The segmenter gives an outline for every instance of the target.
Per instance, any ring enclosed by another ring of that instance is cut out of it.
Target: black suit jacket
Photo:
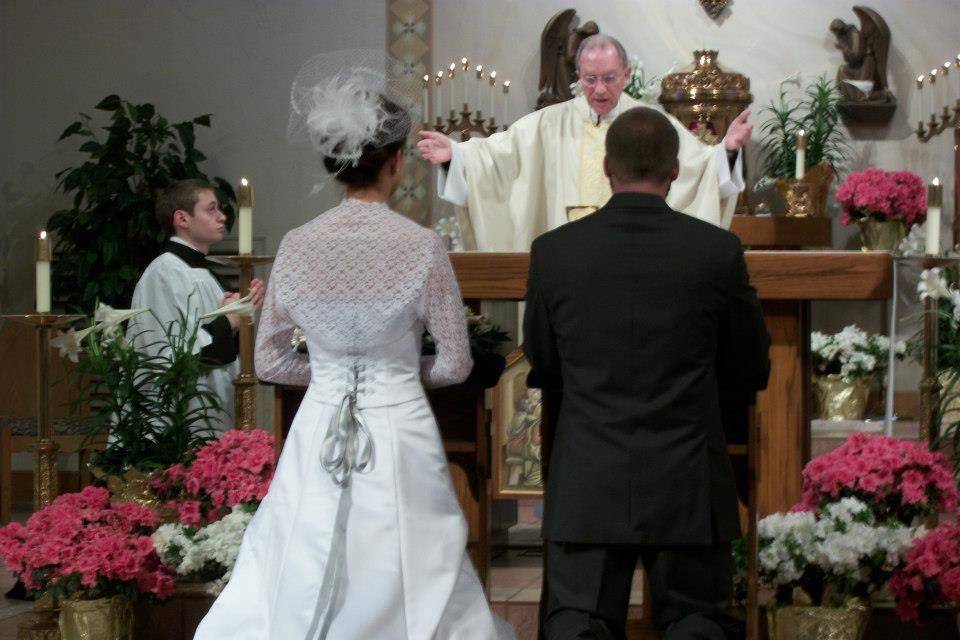
[[[532,245],[524,327],[524,349],[532,365],[531,382],[562,393],[546,491],[544,536],[553,541],[611,544],[700,545],[732,540],[740,535],[734,483],[721,422],[720,393],[748,395],[766,386],[769,339],[755,292],[749,281],[739,240],[733,234],[669,208],[662,198],[648,194],[618,193],[597,213],[538,237]]]

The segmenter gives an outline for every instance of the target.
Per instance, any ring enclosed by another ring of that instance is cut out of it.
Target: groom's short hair
[[[654,109],[646,107],[634,107],[622,113],[611,125],[606,136],[605,146],[608,165],[613,176],[624,182],[654,181],[659,182],[669,180],[678,157],[679,145],[679,135],[666,116]]]

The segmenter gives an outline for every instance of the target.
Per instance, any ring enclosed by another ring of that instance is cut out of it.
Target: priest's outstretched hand
[[[452,157],[452,148],[451,141],[444,134],[433,131],[422,130],[417,134],[422,138],[418,141],[417,146],[423,158],[429,162],[435,164],[441,164],[450,161]]]
[[[742,148],[749,140],[753,126],[747,120],[752,110],[748,108],[743,111],[731,122],[723,139],[725,149],[729,152],[734,152]]]

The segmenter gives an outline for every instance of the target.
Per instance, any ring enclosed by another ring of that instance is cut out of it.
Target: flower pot
[[[767,607],[768,634],[771,640],[861,640],[865,633],[871,610],[864,602],[857,600],[844,607],[800,606]]]
[[[830,165],[824,162],[809,168],[805,170],[804,176],[800,181],[809,185],[809,199],[813,216],[822,216],[826,215],[828,193],[833,180],[834,174]],[[776,182],[776,188],[782,202],[786,202],[790,186],[796,181],[779,178]]]
[[[77,600],[65,599],[60,601],[59,627],[62,640],[133,640],[133,608],[129,598],[122,596],[89,600]]]
[[[846,383],[838,373],[824,376],[813,376],[814,388],[819,408],[818,414],[821,419],[838,421],[847,420],[863,420],[870,396],[872,382],[870,378],[862,378]]]
[[[880,221],[872,218],[861,218],[857,220],[860,230],[861,250],[866,251],[888,251],[895,252],[906,235],[907,231],[905,223],[901,220]]]

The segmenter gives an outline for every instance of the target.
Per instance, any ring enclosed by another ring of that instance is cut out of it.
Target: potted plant
[[[888,337],[878,334],[868,334],[855,325],[849,325],[835,335],[828,335],[814,330],[811,335],[811,349],[814,373],[813,381],[820,417],[829,420],[860,420],[864,417],[872,390],[883,382],[886,372],[890,345]],[[897,342],[894,346],[896,357],[902,358],[906,352],[906,342]]]
[[[213,438],[208,413],[219,407],[219,398],[200,381],[211,367],[200,357],[197,342],[200,320],[189,322],[187,313],[165,327],[160,341],[166,346],[154,355],[137,350],[125,337],[121,323],[138,313],[150,313],[149,309],[115,310],[102,304],[93,320],[86,329],[61,331],[50,343],[77,364],[72,371],[80,391],[75,401],[77,407],[86,402],[93,412],[87,438],[107,436],[104,448],[93,456],[94,475],[108,486],[118,499],[133,500],[159,508],[146,485],[149,474],[181,461],[186,452],[198,448]]]
[[[870,613],[869,596],[883,587],[918,534],[918,529],[894,520],[882,520],[876,517],[869,505],[855,498],[843,498],[825,504],[817,511],[800,511],[772,514],[758,522],[758,569],[761,582],[775,592],[774,600],[767,607],[768,628],[772,640],[791,638],[847,638],[859,640],[864,632]]]
[[[236,560],[245,529],[268,490],[275,468],[274,437],[259,429],[248,431],[230,430],[219,439],[189,453],[185,462],[173,465],[151,480],[151,489],[168,509],[178,514],[177,522],[161,525],[153,535],[153,544],[158,554],[176,573],[181,584],[200,584],[206,592],[215,595],[225,586]]]
[[[850,174],[837,190],[836,198],[842,209],[840,220],[845,226],[855,222],[860,226],[860,237],[863,250],[877,250],[896,251],[911,226],[924,222],[926,214],[926,186],[918,175],[905,171],[888,171],[872,168]]]
[[[98,640],[132,640],[132,600],[141,597],[164,599],[173,592],[173,572],[161,562],[153,546],[150,535],[157,526],[157,516],[149,509],[133,502],[111,502],[109,492],[105,488],[86,487],[81,492],[61,495],[49,506],[33,514],[24,525],[13,522],[0,530],[0,556],[7,568],[21,579],[28,590],[48,593],[59,599],[60,610],[59,625],[63,640],[80,640],[94,637]]]
[[[209,180],[198,166],[207,157],[195,147],[195,126],[210,127],[211,115],[207,114],[174,124],[158,114],[152,103],[134,104],[110,94],[93,107],[109,114],[109,126],[98,127],[91,116],[84,113],[64,130],[59,140],[78,137],[83,141],[78,150],[89,157],[81,165],[67,168],[58,173],[59,187],[72,198],[72,207],[53,213],[46,228],[55,234],[54,295],[70,309],[91,309],[99,300],[116,307],[128,305],[136,282],[145,267],[159,252],[165,236],[155,217],[155,192],[175,180],[190,178]],[[213,179],[221,207],[232,225],[235,197],[230,183],[218,177]]]
[[[803,470],[802,501],[787,513],[776,513],[761,520],[758,526],[758,570],[763,584],[773,590],[774,598],[767,611],[772,638],[860,638],[869,613],[868,598],[901,571],[910,549],[925,532],[922,522],[930,515],[957,508],[958,491],[945,457],[921,444],[857,432],[835,451],[812,460]],[[734,557],[742,580],[745,562],[745,540],[739,540]]]
[[[805,156],[805,169],[803,181],[810,184],[812,199],[818,212],[824,212],[831,181],[840,171],[849,149],[848,137],[841,125],[838,107],[841,97],[834,82],[825,76],[820,76],[806,88],[802,97],[798,99],[788,97],[786,82],[781,83],[778,101],[769,103],[762,111],[769,116],[761,125],[762,142],[761,155],[765,173],[757,188],[762,188],[771,182],[776,183],[781,199],[785,197],[789,181],[795,179],[796,143],[798,133],[803,130],[807,137]]]
[[[919,610],[945,604],[960,605],[960,526],[954,522],[945,522],[921,537],[906,551],[904,561],[890,579],[889,587],[895,601],[895,612],[904,621],[920,621]]]

